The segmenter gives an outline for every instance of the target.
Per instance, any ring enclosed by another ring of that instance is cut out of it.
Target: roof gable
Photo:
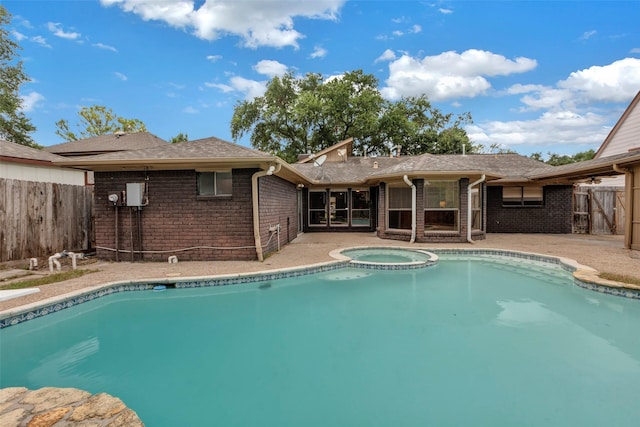
[[[640,107],[637,106],[640,104],[640,90],[633,99],[595,154],[595,158],[605,157],[626,152],[639,146],[640,132]]]

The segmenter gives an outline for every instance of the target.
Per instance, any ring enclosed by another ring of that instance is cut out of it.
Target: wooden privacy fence
[[[575,188],[573,205],[574,207],[574,233],[605,234],[624,234],[625,214],[625,196],[623,188],[613,187],[593,187],[581,186]]]
[[[93,239],[92,215],[93,209],[93,187],[6,179],[0,179],[0,262],[47,256],[64,250],[77,251],[89,249]]]

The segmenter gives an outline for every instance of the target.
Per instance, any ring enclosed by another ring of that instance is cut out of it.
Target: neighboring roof
[[[7,141],[0,139],[0,160],[10,162],[19,163],[42,164],[50,164],[55,161],[64,160],[63,157],[41,150]]]
[[[62,166],[89,168],[95,171],[113,171],[146,169],[155,170],[203,169],[210,168],[252,168],[256,167],[266,169],[271,165],[281,164],[282,171],[278,175],[293,182],[308,182],[307,178],[302,176],[281,159],[275,156],[214,137],[172,144],[164,144],[151,148],[114,152],[98,155],[66,158],[56,163]]]
[[[640,164],[640,150],[635,150],[629,152],[601,158],[560,166],[556,166],[547,172],[540,173],[531,175],[529,178],[533,180],[563,179],[568,180],[576,180],[602,176],[612,176],[622,174],[614,169],[617,165],[618,168],[626,168]]]
[[[640,90],[638,92],[624,112],[612,129],[604,141],[595,154],[595,158],[600,158],[607,146],[609,145],[624,123],[632,113],[636,107],[640,102]]]
[[[127,150],[135,150],[161,146],[170,145],[168,142],[148,132],[137,132],[133,133],[117,133],[102,135],[90,138],[58,144],[56,145],[45,147],[45,151],[67,157],[95,155],[112,152],[117,152]]]

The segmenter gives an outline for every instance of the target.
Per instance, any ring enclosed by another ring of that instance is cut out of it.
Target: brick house
[[[149,148],[114,152],[100,155],[71,158],[61,163],[94,170],[95,180],[95,227],[97,256],[102,259],[131,261],[144,260],[167,260],[170,255],[183,260],[239,260],[260,259],[296,237],[298,232],[297,212],[298,186],[308,183],[305,177],[279,158],[215,138],[207,138],[176,144],[164,144]]]
[[[352,140],[348,139],[313,156],[304,158],[292,166],[312,179],[312,184],[304,190],[305,213],[302,217],[304,231],[375,231],[382,238],[420,242],[462,242],[485,239],[487,232],[544,233],[572,233],[572,183],[568,181],[557,183],[530,180],[529,176],[554,170],[552,166],[517,154],[423,155],[415,156],[363,157],[352,156]]]
[[[352,155],[352,139],[348,139],[291,165],[277,157],[215,138],[68,159],[60,164],[95,170],[95,221],[97,254],[100,258],[116,260],[165,260],[171,255],[186,260],[233,260],[262,259],[303,232],[375,232],[380,238],[418,242],[463,242],[485,239],[487,233],[571,233],[573,176],[562,176],[561,169],[515,154],[434,155],[365,157]]]

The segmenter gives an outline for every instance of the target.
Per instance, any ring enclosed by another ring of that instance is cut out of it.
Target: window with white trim
[[[197,172],[197,187],[199,196],[228,196],[232,195],[232,171],[216,171],[210,172]]]
[[[424,188],[424,220],[425,232],[452,231],[459,231],[459,185],[458,181],[426,181]]]

